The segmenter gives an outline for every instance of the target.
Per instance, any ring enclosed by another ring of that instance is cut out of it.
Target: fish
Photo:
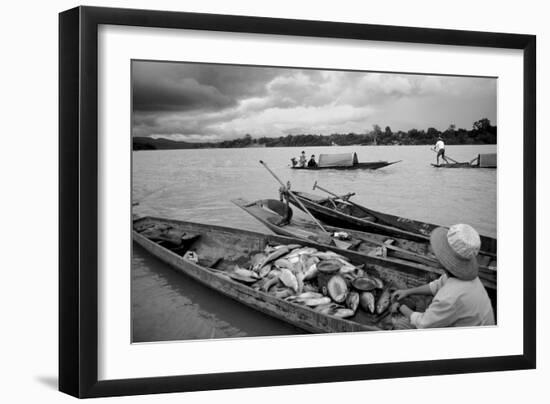
[[[308,292],[304,292],[298,295],[297,298],[300,299],[306,299],[319,298],[324,296],[321,293],[309,291]]]
[[[304,263],[303,264],[302,260],[298,259],[292,266],[291,271],[296,274],[305,272]]]
[[[374,295],[370,292],[362,292],[360,296],[360,304],[364,311],[374,314],[375,310],[375,300]]]
[[[362,276],[364,277],[359,277],[355,279],[352,281],[352,285],[355,289],[363,291],[368,291],[376,289],[378,287],[377,284],[375,280],[368,276]]]
[[[342,265],[338,260],[330,259],[325,259],[327,260],[323,260],[317,264],[317,269],[321,272],[329,274],[334,273],[339,271],[342,266]]]
[[[356,313],[352,310],[347,308],[338,308],[340,309],[336,309],[332,314],[333,316],[341,318],[345,318],[353,316]]]
[[[340,268],[339,273],[341,274],[345,274],[352,273],[356,271],[356,267],[348,264],[350,263],[346,263]]]
[[[356,280],[356,276],[354,274],[350,273],[346,273],[346,274],[341,275],[347,282],[348,283],[352,283],[355,278]]]
[[[380,278],[373,276],[371,278],[375,283],[376,281],[377,287],[378,289],[382,289],[384,288],[384,284],[382,280]]]
[[[317,292],[318,290],[319,289],[315,286],[309,283],[304,283],[303,291],[306,292]]]
[[[255,278],[243,275],[236,272],[227,272],[227,274],[231,279],[246,283],[253,283],[257,281],[257,279]]]
[[[267,264],[260,268],[259,272],[258,273],[261,278],[263,278],[265,277],[270,273],[272,269],[272,265],[271,264]]]
[[[328,294],[334,302],[340,303],[344,302],[347,296],[348,292],[348,288],[346,282],[343,277],[339,275],[335,275],[330,278],[327,284],[327,288]]]
[[[250,287],[256,290],[259,290],[260,288],[263,284],[262,280],[260,280],[250,285]]]
[[[274,261],[283,256],[287,254],[289,251],[288,247],[284,246],[279,247],[281,248],[276,248],[276,250],[267,255],[263,261],[262,260],[261,266],[264,266],[269,263]]]
[[[259,275],[255,272],[241,267],[239,265],[235,265],[235,267],[233,269],[233,273],[237,274],[244,277],[248,277],[252,278],[259,279]]]
[[[302,302],[309,299],[315,299],[323,297],[323,295],[317,292],[314,292],[311,291],[307,292],[303,292],[297,295],[291,296],[286,300],[290,301]]]
[[[314,263],[305,271],[304,276],[304,280],[308,280],[312,279],[316,277],[318,273],[317,264]]]
[[[298,252],[299,255],[310,255],[315,254],[318,250],[312,247],[305,247],[301,249]]]
[[[266,256],[266,254],[262,253],[258,253],[254,255],[251,260],[252,269],[257,272],[261,268],[260,264],[265,260]]]
[[[281,299],[283,299],[293,294],[293,292],[291,289],[287,288],[283,289],[276,290],[272,292],[275,297]]]
[[[323,314],[329,314],[333,312],[338,308],[339,308],[343,307],[332,302],[329,302],[331,303],[324,304],[317,306],[316,306],[314,310],[319,312]]]
[[[312,256],[310,254],[306,260],[306,266],[308,267],[312,265],[312,264],[316,264],[320,262],[320,259],[318,257]]]
[[[280,268],[293,269],[293,266],[291,262],[285,258],[278,258],[274,263],[274,265]]]
[[[359,305],[360,298],[359,293],[355,292],[350,292],[347,297],[346,300],[346,305],[347,307],[355,312],[357,309]]]
[[[290,256],[286,256],[285,259],[286,260],[290,262],[290,263],[294,265],[294,264],[299,263],[300,260],[300,256],[298,255],[294,255]]]
[[[303,303],[308,306],[313,307],[326,304],[331,302],[331,299],[328,297],[320,297],[316,298],[312,298],[303,300]]]
[[[298,280],[297,280],[295,275],[289,270],[285,268],[282,268],[281,271],[279,278],[284,285],[296,291],[298,290]]]
[[[389,288],[385,288],[379,298],[376,304],[376,313],[379,314],[383,313],[389,306],[391,301],[391,294]]]
[[[275,267],[276,268],[272,267],[270,272],[268,273],[266,277],[269,278],[278,278],[280,274],[280,269]]]
[[[272,277],[274,278],[267,279],[259,289],[265,292],[268,292],[271,287],[275,285],[279,282],[279,278],[277,277]]]

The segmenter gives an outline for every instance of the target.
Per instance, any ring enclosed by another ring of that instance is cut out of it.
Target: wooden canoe
[[[431,250],[429,242],[418,242],[395,237],[391,237],[379,234],[346,229],[325,225],[325,229],[332,235],[330,247],[336,247],[353,251],[370,256],[375,256],[397,261],[405,265],[410,265],[420,270],[435,272],[439,274],[443,273],[443,268]],[[288,222],[283,220],[286,215],[286,206],[278,200],[269,199],[252,202],[240,198],[231,201],[259,221],[276,234],[324,243],[323,233],[313,221],[306,218],[293,218]],[[479,277],[490,295],[495,294],[497,278],[496,261],[494,262],[495,268],[482,265],[485,259],[481,257]],[[343,232],[349,234],[349,239],[343,240],[334,235]]]
[[[432,166],[438,168],[479,168],[479,166],[470,164],[469,162],[460,162],[456,163],[452,163],[436,164],[431,163]]]
[[[401,217],[373,210],[352,202],[296,191],[292,192],[316,218],[332,226],[382,234],[415,241],[428,241],[431,233],[439,225]],[[488,266],[495,266],[490,261],[496,261],[497,245],[497,240],[487,236],[480,235],[481,241],[481,255],[488,258],[482,264]],[[294,200],[294,196],[290,195],[290,202],[299,208],[299,204]]]
[[[328,167],[324,167],[320,166],[312,167],[291,166],[291,169],[298,170],[323,170],[321,169],[350,170],[364,169],[375,170],[381,168],[398,163],[399,161],[390,162],[386,161],[378,161],[376,162],[360,162],[353,165],[332,166]]]
[[[268,245],[283,245],[298,244],[326,251],[326,247],[313,242],[294,238],[265,234],[225,227],[150,217],[143,217],[133,221],[133,240],[159,259],[177,270],[214,290],[254,309],[296,326],[304,330],[316,333],[337,332],[375,331],[391,328],[391,324],[378,316],[359,310],[353,317],[345,319],[321,313],[307,307],[284,300],[231,279],[225,272],[236,264],[246,266],[254,254],[263,250]],[[438,274],[424,271],[399,263],[376,257],[370,257],[356,252],[332,248],[331,250],[347,258],[355,265],[365,264],[365,270],[397,288],[410,288],[429,282],[437,278]],[[197,263],[182,258],[186,251],[194,251],[200,258]],[[428,305],[429,298],[423,302]]]
[[[486,153],[484,154],[479,154],[473,159],[469,162],[461,162],[453,161],[452,163],[434,164],[430,164],[434,167],[441,168],[482,168],[497,169],[497,157],[496,153]]]

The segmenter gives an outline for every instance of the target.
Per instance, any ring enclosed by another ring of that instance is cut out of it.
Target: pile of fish
[[[233,279],[249,285],[253,288],[294,303],[307,306],[321,313],[342,318],[353,317],[360,306],[367,313],[380,315],[388,310],[390,303],[390,285],[385,285],[380,278],[368,274],[363,265],[353,265],[348,258],[331,251],[320,251],[314,248],[293,244],[287,245],[267,246],[264,251],[253,255],[248,269],[237,265],[225,273]]]

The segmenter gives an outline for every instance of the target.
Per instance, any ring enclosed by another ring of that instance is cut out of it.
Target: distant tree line
[[[401,131],[393,132],[388,125],[384,130],[378,125],[373,125],[372,130],[362,133],[349,133],[345,134],[337,133],[328,135],[308,134],[290,134],[286,136],[253,138],[249,133],[241,138],[213,143],[199,143],[181,142],[164,139],[155,139],[142,137],[134,138],[133,145],[134,150],[160,149],[222,148],[268,147],[330,146],[335,145],[345,146],[350,145],[419,145],[434,144],[438,136],[442,136],[447,145],[480,144],[497,144],[497,127],[492,125],[489,119],[483,118],[473,123],[471,130],[456,127],[453,123],[444,132],[431,127],[425,130],[412,129],[408,131]]]

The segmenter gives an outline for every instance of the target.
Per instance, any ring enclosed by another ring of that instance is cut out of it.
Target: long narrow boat
[[[306,306],[277,297],[237,281],[229,276],[231,269],[237,265],[246,266],[250,264],[254,254],[264,251],[268,246],[297,245],[314,248],[320,251],[327,251],[326,247],[313,242],[299,239],[265,234],[225,227],[150,217],[144,217],[133,220],[133,240],[155,256],[175,269],[218,292],[252,308],[308,331],[317,333],[330,332],[374,331],[388,329],[392,329],[392,322],[385,317],[358,310],[352,317],[342,318],[320,312]],[[407,265],[381,258],[367,256],[356,252],[331,248],[331,253],[343,257],[353,265],[364,265],[364,270],[396,288],[408,288],[418,286],[437,278],[438,274],[417,269]],[[198,260],[186,258],[191,250]],[[421,304],[429,305],[429,298],[422,298]]]
[[[290,215],[290,220],[286,220],[286,205],[278,200],[268,199],[251,202],[240,198],[231,201],[259,221],[276,234],[308,240],[323,244],[353,251],[370,256],[384,257],[421,270],[443,273],[443,268],[434,255],[428,242],[418,242],[395,237],[391,237],[379,234],[339,228],[325,225],[324,227],[331,236],[331,240],[327,244],[326,234],[311,220],[304,218],[295,218]],[[482,264],[486,261],[484,257],[480,257],[481,262],[479,275],[480,279],[491,295],[495,293],[497,278],[496,261],[493,262],[494,267],[488,267]]]
[[[303,166],[291,166],[291,169],[298,170],[320,170],[325,169],[348,170],[354,170],[361,169],[374,170],[392,165],[401,162],[399,161],[395,161],[391,162],[385,161],[375,161],[373,162],[360,162],[356,164],[352,165],[328,166],[317,166],[313,167]]]
[[[468,162],[457,162],[438,164],[430,164],[434,167],[441,168],[484,168],[497,169],[497,153],[489,153],[487,154],[479,154],[472,160]]]
[[[431,233],[438,225],[401,217],[373,210],[352,202],[337,198],[327,197],[296,191],[289,197],[290,202],[299,208],[300,204],[295,200],[293,195],[319,220],[333,226],[383,234],[415,241],[428,241]],[[482,264],[488,266],[497,266],[491,261],[496,261],[497,243],[496,239],[481,235],[481,256],[486,257]]]
[[[314,170],[329,169],[346,170],[367,169],[374,170],[398,163],[399,161],[390,162],[386,161],[359,162],[356,153],[340,153],[338,154],[320,154],[318,164],[312,167],[297,165],[295,159],[290,159],[293,163],[290,169],[301,170]]]

